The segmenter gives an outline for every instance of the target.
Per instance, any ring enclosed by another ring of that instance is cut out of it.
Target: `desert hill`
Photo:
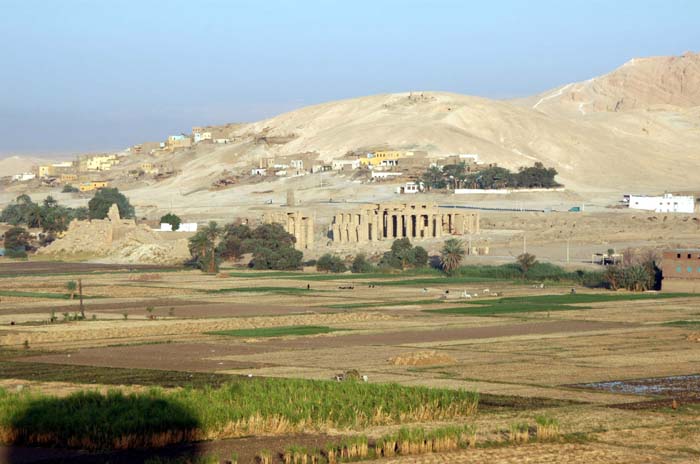
[[[568,84],[536,96],[523,100],[532,104],[532,108],[548,113],[562,110],[584,114],[595,112],[616,112],[647,109],[659,105],[666,105],[684,108],[700,106],[700,54],[687,52],[680,56],[665,56],[632,59],[619,68],[607,74],[581,82]]]
[[[0,159],[0,177],[5,176],[9,176],[29,171],[35,166],[47,162],[47,160],[38,158],[19,156],[12,156]]]
[[[307,107],[258,122],[237,127],[230,135],[243,139],[262,135],[287,141],[257,148],[256,156],[290,156],[313,151],[323,162],[337,158],[352,150],[377,147],[424,151],[432,158],[451,153],[479,153],[483,160],[512,168],[538,161],[555,167],[566,185],[574,191],[627,190],[652,191],[700,187],[700,180],[688,179],[687,172],[700,168],[700,55],[687,53],[679,57],[657,57],[632,60],[609,74],[585,82],[569,84],[542,95],[516,101],[500,101],[443,92],[417,92],[370,96]]]
[[[345,156],[348,152],[382,148],[421,152],[427,166],[429,160],[456,153],[478,153],[483,161],[514,169],[539,161],[558,170],[560,180],[569,191],[590,198],[601,193],[613,199],[626,192],[651,193],[700,190],[700,177],[691,174],[700,170],[700,55],[688,53],[681,56],[634,59],[608,74],[583,82],[569,84],[537,96],[511,101],[495,100],[444,92],[409,92],[370,96],[331,102],[303,108],[254,123],[212,127],[212,131],[231,140],[227,145],[199,144],[191,149],[160,155],[157,163],[166,160],[179,174],[162,181],[123,185],[135,197],[156,208],[159,203],[176,201],[194,208],[209,204],[231,205],[240,202],[257,202],[255,195],[282,194],[291,187],[309,191],[307,199],[337,197],[375,200],[377,192],[393,192],[392,188],[361,188],[345,175],[327,175],[321,184],[315,175],[304,179],[273,179],[265,181],[263,186],[247,184],[211,191],[213,181],[231,173],[247,175],[264,158],[304,158],[307,168],[317,161],[327,162]],[[142,162],[140,157],[121,165],[123,173]]]

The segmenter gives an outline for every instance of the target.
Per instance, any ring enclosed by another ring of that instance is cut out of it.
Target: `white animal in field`
[[[367,375],[363,375],[362,378],[364,382],[368,382],[368,377]]]
[[[483,290],[483,293],[490,293],[490,289],[488,288],[487,288]]]
[[[461,294],[462,298],[471,299],[472,297],[472,295],[468,293],[465,291]]]

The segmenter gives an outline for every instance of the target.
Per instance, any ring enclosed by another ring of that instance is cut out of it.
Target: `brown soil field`
[[[212,375],[230,374],[331,380],[338,373],[356,369],[370,381],[473,390],[483,395],[483,409],[474,420],[482,443],[496,443],[491,447],[448,453],[396,458],[380,462],[414,463],[467,462],[565,462],[584,463],[691,462],[697,458],[700,427],[686,381],[670,394],[579,388],[583,384],[618,381],[644,386],[647,379],[697,374],[700,345],[687,337],[698,328],[664,325],[671,321],[698,321],[698,300],[688,297],[659,300],[601,302],[561,311],[522,312],[478,316],[445,314],[423,311],[465,304],[458,296],[464,290],[481,293],[485,287],[509,296],[563,295],[570,286],[536,286],[504,281],[423,284],[368,287],[375,279],[311,280],[312,291],[304,291],[310,274],[269,276],[250,271],[250,277],[221,278],[187,270],[160,273],[156,280],[134,280],[116,268],[81,275],[87,294],[102,297],[85,300],[87,321],[46,323],[50,313],[77,312],[77,301],[27,296],[3,298],[0,313],[0,361],[56,364],[58,377],[47,383],[20,378],[0,378],[0,386],[61,394],[83,388],[116,388],[76,382],[68,374],[61,378],[61,365],[168,371]],[[80,274],[59,273],[66,263],[42,262],[33,272],[0,279],[0,288],[7,291],[63,293],[67,281]],[[557,418],[565,438],[558,442],[515,446],[502,440],[511,423],[532,423],[539,413]],[[281,335],[270,338],[254,335],[239,337],[205,334],[211,331],[243,329],[280,328],[300,325],[326,326],[338,331],[315,336]],[[255,454],[257,446],[274,448],[301,438],[280,436],[197,444],[204,450]],[[408,359],[420,352],[434,353],[441,363],[394,363],[392,359]],[[527,408],[501,407],[495,397],[537,401]],[[48,455],[42,450],[12,450],[33,463]],[[396,429],[379,427],[362,431],[372,439]],[[70,454],[70,462],[89,462],[90,456]],[[47,457],[60,457],[63,452],[52,450]],[[677,411],[669,408],[675,398],[680,406]],[[87,264],[74,272],[90,272]],[[354,290],[338,289],[352,282]],[[450,299],[439,301],[449,288]],[[606,291],[578,289],[579,293]],[[147,388],[137,384],[122,388]],[[322,440],[312,435],[310,443]]]

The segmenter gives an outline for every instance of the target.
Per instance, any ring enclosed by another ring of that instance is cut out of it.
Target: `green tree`
[[[554,179],[558,172],[553,168],[545,168],[541,162],[537,162],[531,167],[520,167],[518,172],[514,176],[514,180],[515,186],[523,188],[551,188],[561,186]]]
[[[66,284],[66,288],[67,290],[70,294],[70,299],[73,300],[75,296],[75,293],[77,289],[77,283],[74,281],[68,281]]]
[[[501,167],[494,166],[478,172],[468,178],[473,187],[483,189],[499,189],[513,186],[513,175],[509,170]]]
[[[443,172],[438,166],[431,166],[425,171],[421,177],[421,179],[424,183],[429,189],[435,188],[436,189],[441,189],[446,187],[446,184]]]
[[[62,189],[61,192],[64,193],[75,193],[79,192],[79,189],[70,184],[65,184]]]
[[[529,271],[531,269],[537,264],[536,256],[532,254],[526,252],[519,255],[516,259],[518,266],[523,274],[523,278],[526,278]]]
[[[380,267],[400,269],[403,270],[412,267],[422,267],[426,266],[429,258],[427,251],[423,248],[419,246],[413,247],[408,238],[396,239],[392,244],[390,251],[384,253],[379,263]]]
[[[160,218],[160,223],[163,223],[170,224],[172,228],[172,231],[176,231],[179,229],[181,222],[182,222],[180,217],[172,213],[167,213]]]
[[[189,239],[189,247],[192,260],[198,268],[205,272],[214,273],[218,271],[219,267],[220,258],[218,245],[219,239],[222,233],[222,230],[215,221],[210,221],[208,225],[203,226],[194,236]]]
[[[292,247],[288,246],[273,249],[260,246],[253,251],[253,261],[252,268],[263,270],[267,269],[278,270],[294,270],[298,269],[302,266],[303,254],[301,251],[297,250]]]
[[[244,249],[244,241],[252,239],[252,231],[248,225],[244,224],[229,224],[224,227],[223,235],[219,247],[219,252],[222,258],[236,260],[240,259],[244,253],[254,251],[251,249],[248,250]]]
[[[29,244],[30,237],[28,232],[23,227],[15,226],[6,231],[4,235],[4,245],[6,256],[13,258],[26,258],[26,251]]]
[[[463,242],[457,239],[452,238],[445,241],[444,245],[441,251],[440,262],[443,270],[446,274],[450,275],[454,273],[454,271],[458,269],[466,253]]]
[[[318,271],[327,272],[337,273],[341,273],[347,271],[347,267],[341,258],[335,255],[328,253],[320,257],[317,262],[316,267]]]
[[[117,204],[121,218],[132,218],[136,215],[134,209],[127,198],[116,188],[104,188],[97,191],[92,199],[88,203],[89,215],[90,219],[102,219],[106,218],[109,210],[113,204]]]
[[[354,273],[367,273],[372,272],[374,268],[370,262],[366,258],[365,254],[357,254],[354,259],[351,266],[351,271]]]

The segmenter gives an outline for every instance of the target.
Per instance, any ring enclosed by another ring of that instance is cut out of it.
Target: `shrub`
[[[136,215],[134,208],[126,197],[116,188],[104,188],[97,191],[92,199],[88,203],[89,217],[92,219],[102,219],[106,218],[109,210],[113,204],[117,204],[121,218],[132,218]]]
[[[423,248],[419,246],[413,247],[408,238],[394,240],[390,250],[383,255],[379,263],[380,267],[389,268],[401,269],[425,267],[427,265],[429,257],[427,251]]]
[[[167,213],[160,218],[160,223],[163,223],[170,224],[172,228],[172,231],[176,231],[179,229],[181,222],[182,222],[180,217],[172,213]]]
[[[27,258],[26,250],[29,245],[29,233],[22,227],[15,226],[6,231],[4,237],[4,247],[6,256],[12,258]]]
[[[61,192],[64,193],[75,193],[79,192],[79,189],[70,184],[65,184],[62,189]]]
[[[373,271],[374,267],[366,258],[365,254],[358,254],[354,259],[351,266],[351,271],[354,273],[368,273]]]
[[[324,272],[341,273],[347,271],[347,267],[346,266],[341,258],[335,255],[325,254],[319,258],[316,265],[317,270]]]

